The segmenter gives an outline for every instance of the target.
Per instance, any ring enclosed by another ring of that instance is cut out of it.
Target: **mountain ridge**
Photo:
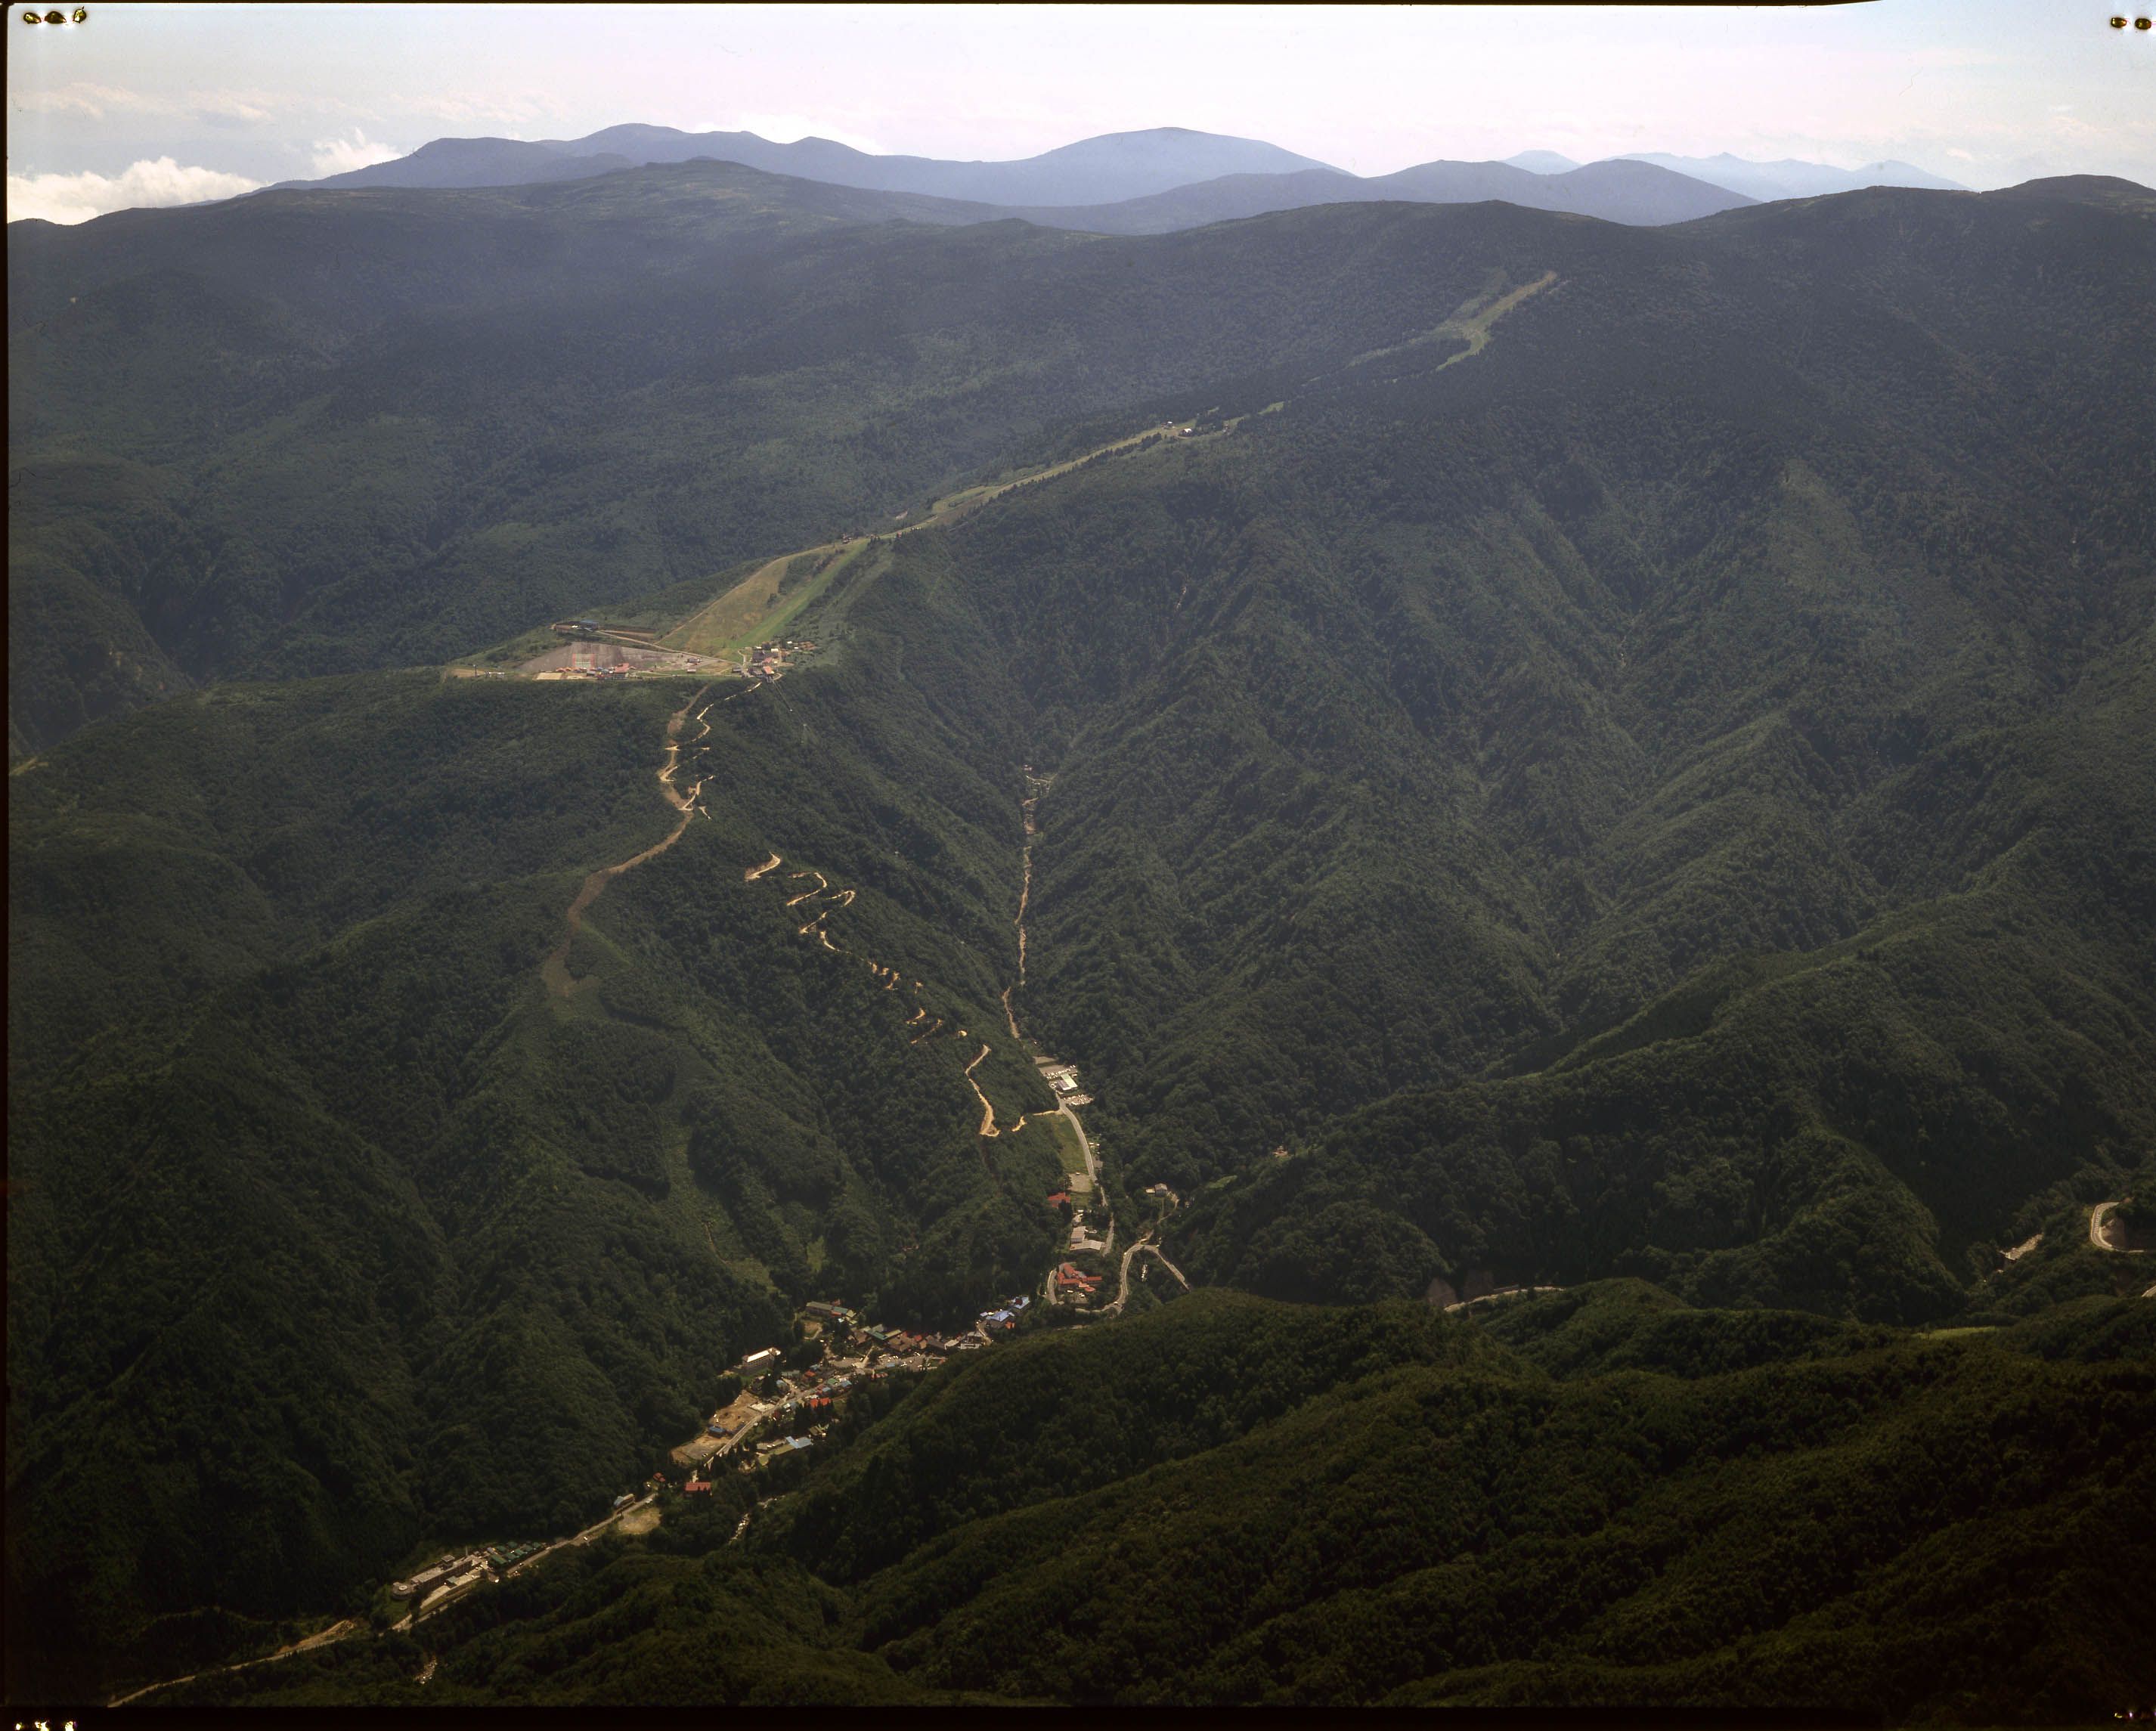
[[[437,141],[411,156],[305,184],[350,187],[445,182],[436,177],[457,161],[465,173],[513,172],[518,180],[609,172],[615,165],[679,162],[707,157],[773,172],[870,190],[918,193],[987,204],[1110,203],[1229,172],[1340,171],[1260,141],[1171,128],[1101,135],[1022,159],[968,162],[868,152],[815,136],[779,144],[748,132],[691,133],[634,123],[613,126],[574,141]],[[418,183],[406,177],[415,172],[429,177]]]
[[[1881,186],[1948,191],[1968,191],[1965,186],[1906,162],[1887,159],[1849,171],[1794,158],[1762,162],[1738,157],[1727,152],[1711,157],[1686,157],[1659,152],[1631,153],[1626,159],[1646,162],[1742,193],[1761,201],[1820,196]]]
[[[685,134],[671,129],[625,124],[574,141],[437,140],[406,157],[313,182],[285,182],[270,190],[520,184],[613,172],[629,165],[707,158],[832,184],[952,198],[1053,226],[1143,234],[1337,198],[1469,202],[1497,196],[1532,208],[1554,208],[1631,223],[1684,220],[1742,202],[1744,197],[1666,169],[1666,179],[1618,167],[1620,158],[1545,176],[1507,164],[1435,162],[1366,179],[1260,142],[1171,128],[1101,136],[1010,162],[962,162],[918,157],[875,156],[818,138],[778,145],[748,133]]]

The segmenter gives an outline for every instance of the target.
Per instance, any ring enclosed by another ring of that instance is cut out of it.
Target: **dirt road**
[[[1149,1234],[1126,1251],[1121,1262],[1118,1295],[1115,1301],[1101,1312],[1103,1317],[1117,1314],[1122,1310],[1127,1302],[1130,1267],[1133,1258],[1142,1252],[1149,1254],[1172,1274],[1186,1292],[1191,1289],[1188,1281],[1152,1242]]]
[[[2111,1243],[2107,1235],[2110,1213],[2130,1198],[2123,1198],[2097,1204],[2092,1209],[2089,1220],[2088,1234],[2091,1245],[2098,1250],[2115,1254],[2146,1255],[2147,1251],[2131,1249],[2124,1245]]]
[[[1147,1246],[1150,1253],[1178,1282],[1185,1292],[1191,1290],[1190,1283],[1178,1267],[1169,1261],[1157,1246]]]
[[[696,814],[701,781],[685,796],[673,788],[670,779],[678,765],[680,729],[685,718],[711,688],[708,683],[670,717],[667,726],[666,761],[657,773],[662,794],[682,815],[665,840],[619,863],[598,869],[588,876],[566,912],[564,937],[542,963],[542,973],[548,991],[553,997],[567,999],[576,989],[577,983],[569,976],[566,962],[575,937],[583,927],[583,915],[612,880],[669,850],[680,837]]]
[[[976,1057],[967,1065],[965,1071],[966,1079],[983,1106],[983,1117],[979,1134],[983,1138],[995,1138],[999,1133],[995,1124],[993,1107],[978,1084],[973,1080],[973,1071],[991,1055],[991,1047],[984,1042]]]
[[[341,1641],[363,1631],[367,1626],[356,1620],[346,1619],[295,1643],[261,1657],[151,1684],[108,1703],[109,1708],[119,1708],[158,1690],[174,1687],[203,1677],[229,1674]]]
[[[1532,1287],[1504,1288],[1470,1299],[1444,1306],[1445,1312],[1452,1312],[1502,1298],[1564,1290],[1561,1286],[1539,1285]]]

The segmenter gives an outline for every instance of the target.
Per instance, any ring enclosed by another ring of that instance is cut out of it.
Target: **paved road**
[[[1152,1241],[1150,1233],[1134,1244],[1125,1253],[1122,1260],[1118,1297],[1100,1313],[1104,1317],[1118,1313],[1126,1305],[1128,1294],[1129,1269],[1132,1258],[1141,1252],[1151,1255],[1174,1276],[1186,1292],[1191,1290],[1189,1282]]]
[[[1147,1246],[1147,1240],[1142,1239],[1125,1251],[1121,1261],[1118,1294],[1116,1299],[1102,1312],[1102,1315],[1116,1314],[1125,1307],[1127,1300],[1130,1264],[1133,1257]]]
[[[1087,1165],[1088,1174],[1098,1192],[1100,1181],[1098,1163],[1081,1122],[1070,1106],[1059,1101],[1058,1108],[1069,1121],[1078,1135]]]
[[[1109,1206],[1101,1175],[1099,1163],[1091,1143],[1075,1111],[1068,1104],[1059,1101],[1058,1108],[1072,1126],[1079,1138],[1096,1201],[1105,1210]],[[1111,1253],[1116,1235],[1116,1220],[1111,1210],[1108,1214],[1108,1229],[1099,1252],[1104,1256]]]
[[[586,1544],[595,1536],[624,1517],[654,1502],[658,1492],[651,1491],[638,1500],[609,1513],[606,1518],[572,1537],[554,1542],[512,1566],[501,1579],[511,1579],[569,1544]],[[416,1610],[393,1628],[398,1631],[408,1629],[416,1621],[434,1614],[455,1600],[446,1600],[424,1614]]]

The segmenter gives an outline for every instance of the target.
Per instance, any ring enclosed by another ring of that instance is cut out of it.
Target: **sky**
[[[1486,160],[1542,147],[1583,161],[1640,152],[1813,160],[1845,167],[1899,158],[1980,190],[2058,173],[2110,173],[2156,185],[2156,32],[2110,28],[2116,0],[1883,0],[1808,8],[1328,7],[154,5],[87,3],[84,24],[28,26],[8,12],[7,214],[74,222],[115,208],[194,202],[391,159],[440,136],[575,138],[621,121],[840,140],[864,150],[968,159],[1020,157],[1098,133],[1171,125],[1258,138],[1365,176],[1440,158]]]

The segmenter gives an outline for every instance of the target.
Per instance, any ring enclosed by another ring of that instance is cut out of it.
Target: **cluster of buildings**
[[[411,1579],[392,1583],[391,1595],[399,1599],[416,1599],[420,1614],[437,1607],[452,1595],[459,1594],[491,1578],[490,1553],[475,1553],[460,1557],[453,1553],[445,1554],[434,1564],[417,1573]]]
[[[769,1347],[745,1356],[738,1369],[747,1379],[775,1374],[778,1387],[761,1400],[748,1395],[706,1424],[706,1436],[716,1441],[690,1445],[675,1451],[675,1458],[707,1463],[747,1444],[752,1434],[771,1419],[789,1425],[805,1415],[809,1420],[807,1436],[782,1435],[756,1443],[742,1462],[742,1471],[753,1471],[769,1461],[811,1446],[824,1431],[834,1410],[860,1382],[880,1379],[888,1367],[918,1370],[935,1368],[951,1353],[986,1343],[981,1333],[948,1338],[865,1323],[857,1312],[834,1301],[811,1301],[803,1307],[801,1319],[811,1333],[823,1337],[822,1362],[803,1369],[787,1371],[779,1349]],[[685,1489],[708,1488],[709,1480],[693,1480]]]
[[[1081,1091],[1075,1066],[1051,1059],[1036,1059],[1036,1066],[1043,1080],[1048,1083],[1061,1104],[1075,1108],[1092,1104],[1092,1097]]]
[[[757,1461],[756,1464],[761,1465],[780,1455],[811,1448],[817,1439],[814,1436],[788,1436],[767,1440],[757,1446]]]
[[[1059,1302],[1067,1299],[1077,1302],[1089,1302],[1096,1294],[1101,1282],[1101,1276],[1085,1273],[1067,1261],[1060,1264],[1050,1278]]]
[[[719,1444],[685,1445],[674,1456],[689,1467],[681,1489],[684,1495],[708,1494],[715,1487],[716,1459],[744,1444],[767,1420],[791,1420],[804,1411],[813,1415],[831,1410],[860,1381],[880,1379],[886,1367],[929,1369],[958,1351],[977,1350],[1014,1332],[1032,1300],[1018,1295],[978,1314],[973,1329],[948,1337],[863,1323],[858,1313],[839,1303],[814,1300],[803,1306],[803,1318],[827,1331],[824,1362],[798,1372],[785,1372],[780,1348],[767,1347],[745,1355],[737,1369],[746,1379],[776,1373],[780,1379],[776,1396],[760,1400],[748,1395],[706,1423],[706,1436]],[[417,1615],[424,1615],[483,1582],[495,1579],[549,1547],[541,1541],[499,1544],[465,1555],[450,1554],[390,1589],[394,1597],[417,1600]],[[778,1435],[755,1443],[740,1467],[745,1472],[814,1446],[827,1429],[828,1420],[809,1424],[807,1435]],[[1050,1279],[1059,1297],[1067,1292],[1081,1302],[1088,1302],[1101,1280],[1065,1262]],[[637,1502],[637,1491],[616,1496],[610,1506],[617,1514]],[[643,1488],[655,1492],[669,1483],[664,1472],[654,1472]],[[834,1349],[842,1338],[858,1349],[858,1357],[839,1358]]]
[[[743,660],[746,672],[762,677],[776,679],[783,675],[789,658],[814,652],[816,647],[815,642],[788,639],[758,645],[747,651]]]

